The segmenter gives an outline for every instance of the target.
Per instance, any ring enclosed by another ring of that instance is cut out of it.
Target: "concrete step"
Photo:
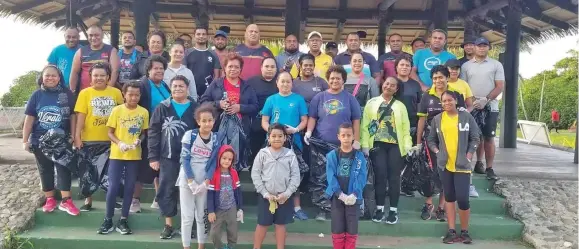
[[[434,220],[423,221],[420,217],[420,213],[401,209],[399,223],[395,225],[389,225],[367,221],[359,221],[359,234],[364,235],[380,235],[410,237],[424,237],[437,238],[444,235],[447,229],[447,223]],[[523,227],[522,223],[502,215],[487,215],[475,213],[471,215],[469,232],[479,240],[516,240],[520,238]],[[61,211],[56,211],[52,213],[43,213],[41,209],[36,210],[35,221],[37,225],[64,227],[73,230],[77,228],[83,228],[96,230],[102,222],[105,215],[105,202],[93,202],[94,211],[84,212],[77,217],[73,217]],[[161,231],[164,223],[158,211],[144,205],[143,212],[129,216],[129,221],[135,231],[146,230],[156,230]],[[287,226],[287,231],[293,233],[330,233],[330,221],[322,222],[311,219],[306,221],[297,221]],[[253,206],[244,206],[245,223],[239,225],[239,231],[254,231],[257,221],[257,208]],[[174,221],[175,227],[180,227],[180,218],[178,214]],[[315,210],[311,209],[305,210],[312,218],[315,214]],[[78,201],[76,205],[80,206],[83,201]],[[117,219],[121,211],[116,211]]]
[[[133,230],[134,234],[128,235],[121,235],[115,232],[107,235],[101,235],[95,234],[99,224],[95,224],[92,228],[79,228],[71,229],[67,227],[39,226],[21,235],[25,239],[29,239],[33,244],[35,249],[53,249],[72,248],[95,249],[156,249],[160,248],[167,249],[182,249],[180,236],[169,240],[159,240],[159,230]],[[449,245],[441,244],[441,238],[421,238],[374,236],[361,235],[358,240],[357,248],[404,249],[438,249],[449,248]],[[290,249],[332,249],[330,233],[321,238],[316,234],[293,233],[288,231],[285,248]],[[485,249],[490,248],[513,249],[522,249],[529,248],[519,242],[493,241],[478,240],[475,236],[474,244],[466,245],[459,243],[451,246],[456,249]],[[238,244],[235,249],[253,249],[253,231],[240,231],[238,235]],[[275,249],[275,241],[273,229],[270,229],[262,248]],[[210,241],[205,248],[214,248]],[[192,248],[196,248],[196,244],[192,244]]]

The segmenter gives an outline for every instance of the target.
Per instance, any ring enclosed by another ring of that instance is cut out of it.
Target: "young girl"
[[[325,197],[332,201],[331,208],[331,226],[332,238],[334,249],[355,249],[358,235],[358,220],[360,208],[363,198],[362,194],[367,181],[367,162],[363,153],[359,150],[355,150],[352,146],[354,138],[353,128],[351,124],[346,123],[339,126],[338,135],[340,142],[340,148],[329,152],[326,157],[327,162],[326,167],[328,186],[324,193]]]
[[[260,249],[268,229],[270,225],[275,224],[275,232],[277,248],[284,248],[285,244],[286,230],[285,225],[293,222],[293,202],[288,200],[297,189],[300,183],[300,175],[298,163],[296,156],[292,150],[284,147],[286,136],[285,127],[277,123],[269,126],[269,135],[268,140],[270,144],[268,147],[261,149],[255,158],[251,174],[252,180],[257,192],[263,197],[258,199],[258,210],[257,225],[254,237],[254,249]]]
[[[442,93],[441,97],[442,105],[444,112],[435,116],[432,121],[428,138],[428,146],[436,155],[439,174],[441,178],[444,196],[446,200],[446,204],[445,209],[447,213],[448,226],[449,230],[443,239],[443,243],[450,244],[461,241],[466,244],[472,243],[472,239],[469,235],[468,230],[468,225],[470,212],[469,197],[469,192],[470,178],[472,170],[470,163],[480,140],[478,127],[475,120],[467,111],[457,111],[457,97],[456,93],[447,90]],[[456,206],[455,202],[458,203],[459,215],[461,226],[461,234],[458,236],[455,229],[455,224]]]
[[[232,167],[235,157],[235,153],[232,146],[224,145],[219,149],[218,156],[219,167],[217,167],[209,184],[209,188],[207,196],[208,202],[207,201],[208,219],[211,224],[212,222],[210,236],[215,248],[219,249],[223,248],[223,244],[221,240],[222,234],[222,228],[225,227],[227,234],[227,248],[235,248],[237,241],[238,220],[243,222],[242,197],[239,178],[237,171]]]
[[[124,235],[132,233],[127,221],[128,215],[138,171],[138,164],[141,159],[141,142],[146,134],[145,130],[148,129],[149,115],[146,109],[137,104],[140,98],[140,87],[138,82],[129,82],[124,84],[123,91],[126,103],[113,108],[110,116],[107,122],[108,132],[108,136],[111,141],[111,146],[110,159],[108,171],[109,183],[109,188],[106,197],[106,216],[103,223],[98,231],[99,234],[109,234],[113,229],[112,219],[114,215],[114,209],[116,202],[116,197],[120,187],[120,183],[123,175],[123,171],[125,171],[125,180],[121,219],[117,222],[116,231]]]
[[[190,249],[191,239],[191,231],[194,219],[196,222],[198,248],[203,249],[205,241],[209,232],[209,223],[205,215],[207,211],[207,192],[209,181],[213,176],[217,163],[218,149],[222,146],[224,139],[224,133],[213,133],[212,129],[215,122],[216,111],[211,103],[205,103],[195,110],[195,120],[199,126],[199,130],[190,130],[185,133],[182,140],[182,148],[180,157],[181,167],[177,183],[179,187],[181,216],[181,236],[184,249]]]

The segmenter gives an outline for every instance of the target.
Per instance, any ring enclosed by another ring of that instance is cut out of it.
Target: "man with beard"
[[[463,57],[459,59],[460,65],[461,66],[465,63],[474,58],[475,53],[475,49],[474,40],[470,38],[468,38],[464,40],[464,41],[461,45],[461,49],[462,47],[464,51],[464,55]]]
[[[421,84],[422,90],[425,91],[432,86],[432,80],[430,72],[433,67],[437,65],[444,65],[449,59],[457,59],[454,55],[443,49],[446,43],[447,36],[446,32],[440,29],[434,29],[431,34],[430,48],[416,51],[413,57],[413,65],[411,78],[417,81]]]
[[[240,44],[235,48],[235,52],[240,55],[243,59],[243,66],[242,71],[240,76],[243,80],[247,80],[252,77],[261,74],[261,64],[263,59],[269,57],[273,57],[272,52],[266,47],[260,44],[260,30],[256,24],[252,24],[247,26],[244,38],[245,38],[244,44]]]
[[[195,43],[193,48],[189,49],[189,52],[185,60],[186,65],[193,73],[195,80],[198,96],[202,96],[207,88],[214,78],[218,78],[220,75],[221,66],[218,57],[213,54],[208,48],[207,29],[203,27],[199,27],[195,29],[194,37]]]
[[[333,65],[333,59],[330,55],[326,54],[321,51],[322,41],[323,41],[321,33],[317,31],[313,31],[308,35],[308,39],[307,43],[309,48],[310,49],[308,53],[314,56],[315,59],[314,64],[314,76],[320,77],[326,80],[326,72],[329,68],[329,67]],[[291,69],[290,73],[294,79],[300,76],[300,71],[299,64],[295,64]],[[333,43],[332,41],[327,44]]]
[[[69,79],[71,71],[73,60],[76,52],[79,48],[79,32],[77,28],[73,27],[70,27],[66,29],[64,36],[65,40],[65,44],[60,45],[54,48],[50,54],[47,60],[49,65],[50,64],[54,65],[63,73],[64,81],[67,88],[69,85]]]
[[[352,55],[354,53],[359,53],[363,56],[364,63],[362,72],[363,72],[365,77],[373,77],[377,82],[381,82],[380,70],[377,63],[376,58],[372,54],[362,51],[360,47],[360,34],[357,32],[352,32],[347,35],[346,43],[347,47],[346,51],[337,55],[334,59],[335,64],[343,66],[347,73],[351,73],[352,69],[350,64]]]
[[[399,33],[395,33],[389,36],[388,42],[390,47],[390,52],[386,53],[382,55],[378,58],[378,65],[381,71],[381,80],[377,81],[379,88],[381,86],[382,82],[384,82],[386,78],[390,77],[394,77],[397,75],[395,69],[394,63],[396,59],[403,55],[411,57],[411,55],[407,53],[402,51],[403,43],[402,37]]]
[[[278,71],[283,72],[283,71],[290,72],[294,64],[297,63],[298,58],[303,54],[299,50],[299,44],[296,36],[290,33],[285,39],[285,50],[275,57],[276,59]]]
[[[212,51],[214,55],[218,57],[221,65],[221,68],[224,69],[225,67],[224,63],[226,58],[231,51],[227,49],[228,37],[228,33],[222,30],[217,30],[214,37],[213,42],[215,49]]]
[[[135,49],[135,34],[131,31],[124,31],[121,36],[123,49],[118,51],[118,56],[120,60],[119,78],[120,88],[127,82],[130,80],[130,76],[133,65],[136,63],[140,52]]]

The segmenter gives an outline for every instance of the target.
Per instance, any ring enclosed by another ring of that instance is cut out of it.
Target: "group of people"
[[[228,34],[220,29],[213,37],[214,50],[208,50],[207,28],[196,28],[193,37],[183,33],[165,53],[166,37],[161,31],[150,33],[146,52],[137,49],[133,32],[122,32],[122,48],[116,49],[102,42],[103,30],[96,25],[88,29],[89,45],[80,47],[78,30],[70,28],[65,31],[65,44],[53,50],[39,80],[39,89],[31,96],[26,108],[23,141],[24,148],[35,155],[46,200],[42,210],[49,213],[57,208],[75,216],[92,209],[91,190],[79,210],[70,199],[71,169],[45,153],[41,136],[57,129],[68,135],[70,145],[83,154],[90,154],[106,145],[108,151],[106,214],[98,233],[107,234],[115,230],[123,234],[133,233],[128,224],[128,214],[141,212],[140,196],[143,185],[154,183],[157,195],[151,208],[158,208],[166,223],[159,238],[170,239],[177,233],[172,218],[181,213],[181,236],[184,248],[190,248],[191,238],[197,238],[198,248],[203,248],[209,237],[217,248],[222,248],[221,232],[226,229],[228,249],[237,243],[237,221],[243,222],[243,204],[238,171],[245,170],[242,165],[250,165],[251,178],[259,196],[254,248],[260,248],[269,226],[275,225],[277,247],[284,248],[286,223],[310,218],[301,207],[300,190],[309,189],[318,211],[315,218],[323,222],[330,213],[334,248],[356,248],[359,217],[392,224],[399,222],[398,203],[401,194],[414,196],[413,190],[401,189],[401,175],[405,167],[405,156],[425,152],[434,172],[432,182],[420,187],[426,199],[421,214],[422,219],[448,220],[448,231],[443,243],[472,242],[468,232],[469,198],[479,196],[471,181],[471,161],[476,153],[475,173],[486,174],[488,179],[497,179],[492,168],[499,95],[505,82],[502,64],[488,57],[490,43],[485,39],[467,40],[462,44],[466,56],[459,60],[445,50],[446,34],[443,30],[432,30],[429,48],[424,48],[426,41],[419,38],[412,42],[413,56],[402,51],[402,35],[389,35],[390,52],[377,58],[361,50],[359,33],[347,34],[347,51],[337,54],[336,42],[328,42],[325,54],[322,50],[322,33],[314,31],[307,36],[308,53],[301,53],[295,34],[285,37],[285,50],[276,57],[260,42],[259,27],[254,24],[247,26],[244,43],[232,50],[226,49]],[[62,199],[59,205],[54,196],[54,169]],[[455,202],[458,206],[461,226],[459,235],[455,227]],[[226,122],[233,122],[240,132],[218,128]],[[112,219],[115,209],[121,209],[121,216],[115,226]],[[442,191],[435,211],[432,198],[438,190]],[[375,194],[368,194],[368,181],[372,181]],[[87,170],[97,166],[90,164],[77,167]],[[386,210],[386,196],[390,204]],[[484,153],[486,169],[482,161]]]

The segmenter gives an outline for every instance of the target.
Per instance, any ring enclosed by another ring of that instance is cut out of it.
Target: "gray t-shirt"
[[[492,92],[495,87],[495,81],[505,81],[504,69],[502,64],[498,61],[488,57],[480,63],[475,58],[463,64],[461,68],[461,78],[468,83],[475,98],[485,97]],[[498,100],[495,99],[489,102],[492,111],[498,111],[499,107]]]
[[[220,182],[220,191],[218,207],[219,210],[228,210],[236,206],[234,195],[232,177],[227,173],[221,173]]]
[[[380,95],[379,89],[376,82],[374,78],[368,77],[364,77],[360,82],[360,78],[356,76],[349,74],[343,88],[355,96],[362,109],[363,109],[368,100],[372,98]],[[355,95],[354,95],[354,91],[356,91],[356,86],[358,85],[358,81],[360,84]]]
[[[305,100],[308,105],[315,95],[328,89],[329,88],[328,84],[325,80],[321,78],[316,76],[312,80],[304,81],[299,77],[295,79],[294,78],[292,92],[301,95]]]

